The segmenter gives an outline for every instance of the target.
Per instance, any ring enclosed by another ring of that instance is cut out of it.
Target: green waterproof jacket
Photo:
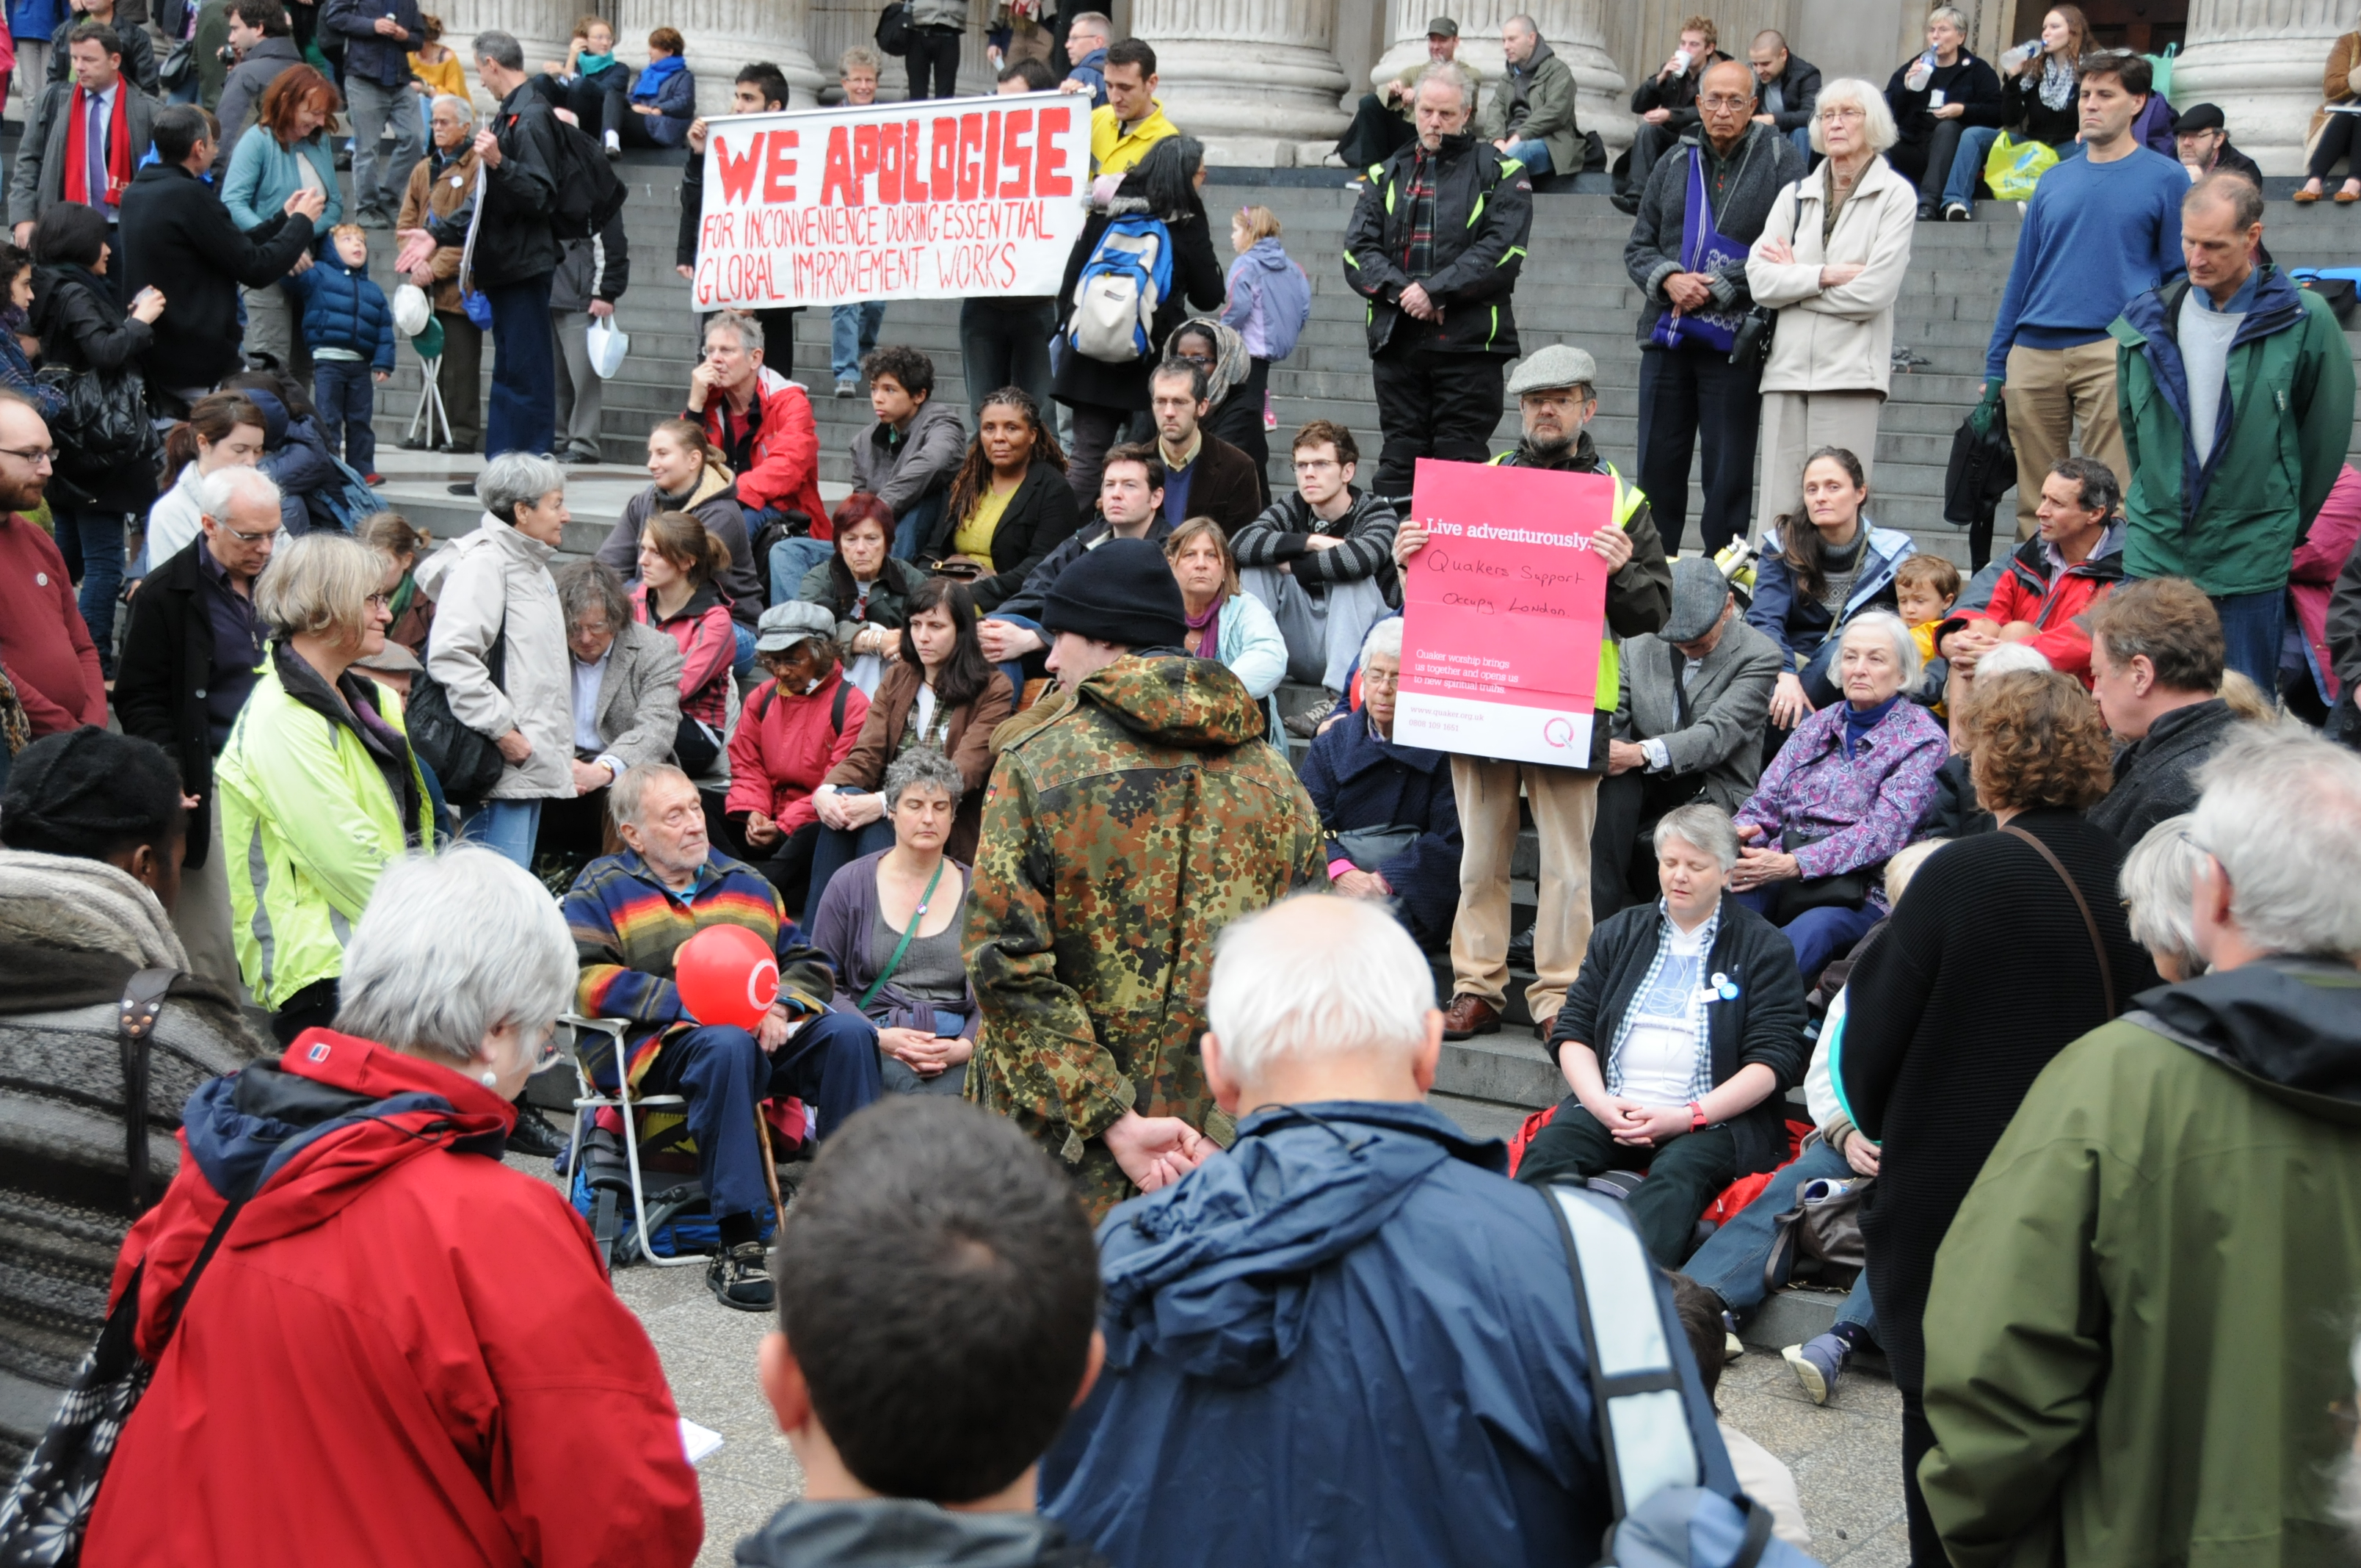
[[[2316,294],[2296,288],[2279,268],[2259,269],[2255,297],[2229,351],[2221,433],[2210,457],[2201,466],[2187,435],[2190,389],[2178,339],[2180,310],[2190,286],[2185,278],[2134,299],[2109,329],[2118,346],[2117,400],[2130,472],[2125,487],[2125,569],[2132,577],[2185,576],[2213,597],[2268,592],[2286,587],[2293,550],[2338,476],[2352,436],[2356,383],[2349,349],[2334,316]]]
[[[2262,1568],[2354,1561],[2331,1508],[2334,1464],[2350,1446],[2330,1407],[2354,1397],[2350,1348],[2361,1290],[2361,975],[2347,964],[2272,958],[2139,995],[2128,1014],[2070,1044],[2038,1076],[1941,1243],[1925,1316],[1925,1408],[1938,1442],[1917,1475],[1954,1568],[2057,1563],[2077,1568]]]
[[[333,687],[281,643],[274,646],[214,767],[236,946],[243,976],[257,1003],[274,1011],[307,985],[342,974],[343,949],[387,861],[412,847],[433,849],[436,836],[430,796],[406,740],[399,700],[374,683],[347,672]]]
[[[1516,140],[1539,140],[1547,148],[1552,174],[1571,175],[1581,172],[1587,149],[1576,116],[1577,82],[1570,68],[1544,41],[1535,41],[1534,53],[1521,70],[1510,68],[1497,81],[1477,118],[1476,134],[1487,141],[1513,136]],[[1523,115],[1517,116],[1517,90],[1524,88]],[[1518,119],[1512,130],[1509,121]]]

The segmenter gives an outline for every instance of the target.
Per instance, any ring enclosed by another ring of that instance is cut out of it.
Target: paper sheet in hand
[[[1404,568],[1405,632],[1395,740],[1456,753],[1564,766],[1588,767],[1609,573],[1589,544],[1594,531],[1612,521],[1614,482],[1608,476],[1422,459],[1416,468],[1411,515],[1430,533],[1430,543]]]

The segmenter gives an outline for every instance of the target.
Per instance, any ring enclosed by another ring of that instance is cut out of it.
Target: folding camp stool
[[[574,1168],[580,1170],[587,1152],[586,1134],[598,1110],[615,1109],[623,1121],[622,1141],[641,1255],[659,1266],[687,1266],[707,1263],[706,1255],[688,1252],[669,1258],[657,1254],[650,1244],[645,1184],[639,1156],[641,1139],[634,1111],[661,1107],[686,1110],[686,1097],[676,1094],[632,1095],[622,1039],[630,1021],[565,1014],[558,1020],[565,1050],[574,1067],[577,1084],[571,1149]],[[592,1227],[600,1245],[611,1257],[615,1226],[614,1192],[594,1187]],[[612,1064],[618,1088],[610,1095],[600,1089],[594,1076],[598,1066]]]

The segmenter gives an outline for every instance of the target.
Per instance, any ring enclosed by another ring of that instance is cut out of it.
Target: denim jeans
[[[1797,127],[1784,133],[1787,138],[1804,158],[1808,168],[1817,155],[1811,146],[1809,129],[1806,127]]]
[[[755,654],[755,632],[743,624],[733,620],[732,627],[735,647],[732,669],[735,675],[742,678],[753,668]]]
[[[485,428],[484,454],[489,457],[515,450],[542,455],[551,454],[555,425],[555,345],[548,317],[552,274],[546,273],[483,289],[492,309],[495,360]]]
[[[832,542],[802,537],[778,539],[772,548],[769,564],[773,605],[796,600],[804,576],[835,554]]]
[[[830,311],[831,336],[830,358],[832,374],[837,380],[859,379],[862,361],[876,345],[885,309],[884,301],[835,305]]]
[[[1526,172],[1532,175],[1547,175],[1554,171],[1551,159],[1545,142],[1530,139],[1512,142],[1505,155],[1524,164]]]
[[[530,872],[542,808],[541,799],[492,799],[472,809],[462,824],[459,839],[489,848]]]
[[[125,515],[119,512],[62,507],[52,504],[55,536],[71,580],[79,578],[78,608],[98,652],[103,673],[110,678],[115,674],[114,624],[126,566]]]
[[[1975,189],[1992,148],[2001,134],[1999,127],[1971,126],[1962,129],[1943,192],[1943,203],[1972,207]],[[2081,155],[2083,144],[2071,141],[2059,151],[2060,163]]]
[[[1774,1220],[1795,1207],[1801,1186],[1815,1179],[1840,1179],[1855,1175],[1845,1157],[1816,1140],[1799,1158],[1777,1171],[1755,1199],[1724,1224],[1687,1260],[1682,1270],[1695,1282],[1716,1292],[1730,1310],[1744,1318],[1767,1297],[1764,1267],[1773,1251]],[[1861,1272],[1838,1313],[1836,1321],[1859,1324],[1874,1339],[1877,1330],[1865,1270]]]
[[[2256,682],[2268,700],[2276,691],[2287,592],[2281,588],[2256,594],[2214,597],[2213,602],[2218,613],[2224,637],[2224,668],[2238,671]]]
[[[314,400],[318,409],[321,433],[330,451],[365,476],[375,470],[374,387],[371,363],[367,360],[314,358]]]
[[[1867,906],[1860,909],[1828,907],[1807,910],[1781,927],[1795,948],[1798,969],[1808,987],[1827,963],[1847,951],[1879,920],[1880,911]],[[1770,919],[1780,892],[1778,884],[1738,894],[1739,901]]]
[[[948,498],[948,487],[931,492],[912,504],[897,520],[890,554],[896,559],[906,561],[915,560],[919,551],[941,520]]]

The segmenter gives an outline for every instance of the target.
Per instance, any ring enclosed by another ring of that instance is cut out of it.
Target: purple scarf
[[[1196,657],[1219,660],[1220,618],[1225,596],[1217,595],[1201,616],[1184,616],[1188,630],[1202,632]]]

